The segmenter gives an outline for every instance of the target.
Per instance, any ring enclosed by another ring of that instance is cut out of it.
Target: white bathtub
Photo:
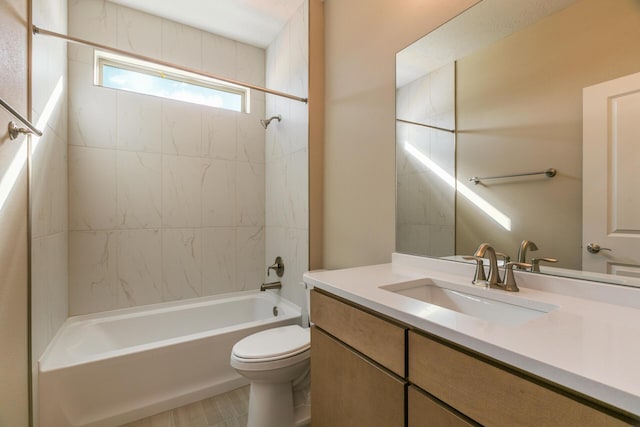
[[[300,308],[270,292],[245,292],[113,311],[69,318],[62,326],[39,361],[39,382],[40,426],[45,427],[76,426],[114,426],[225,392],[248,383],[229,366],[230,349],[240,339],[261,329],[300,323]]]

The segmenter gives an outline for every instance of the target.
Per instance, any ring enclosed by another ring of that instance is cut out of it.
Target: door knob
[[[601,250],[612,251],[612,249],[608,248],[604,248],[599,245],[600,244],[594,243],[589,243],[586,248],[589,253],[596,254],[600,252]]]

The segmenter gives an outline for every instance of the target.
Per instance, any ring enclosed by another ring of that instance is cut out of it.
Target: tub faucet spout
[[[277,281],[278,282],[264,283],[260,286],[260,291],[265,291],[271,289],[281,289],[282,285],[281,286],[281,282]]]

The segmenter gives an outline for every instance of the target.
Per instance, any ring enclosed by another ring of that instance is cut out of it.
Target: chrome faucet
[[[558,262],[559,261],[555,258],[533,258],[531,261],[531,266],[532,264],[531,271],[534,272],[540,272],[540,267],[539,263],[542,261],[552,263]]]
[[[517,257],[518,262],[522,263],[526,263],[526,256],[527,250],[535,251],[539,250],[536,244],[532,241],[526,239],[521,242]]]
[[[526,263],[526,254],[528,249],[532,251],[537,251],[538,249],[537,245],[532,241],[524,239],[521,243],[520,247],[518,251],[518,263]],[[532,272],[540,272],[539,263],[542,261],[552,263],[559,261],[554,258],[546,258],[532,258],[530,267]],[[518,266],[519,269],[524,270],[527,268]]]
[[[282,287],[281,282],[277,281],[278,282],[264,283],[260,286],[260,291],[265,291],[271,289],[281,289]]]
[[[474,258],[475,257],[485,258],[485,254],[489,260],[489,275],[487,283],[490,287],[494,287],[502,282],[500,276],[497,263],[497,258],[495,250],[487,243],[482,243],[478,248],[474,254]]]
[[[484,258],[477,256],[463,256],[463,259],[468,260],[472,260],[476,262],[476,270],[474,274],[474,279],[472,280],[472,284],[477,285],[482,285],[486,286],[487,281],[484,269]]]
[[[530,268],[532,265],[521,262],[510,262],[508,256],[501,254],[505,259],[504,270],[505,268],[504,278],[504,282],[502,281],[498,267],[497,255],[494,249],[487,243],[482,243],[476,251],[472,259],[483,258],[486,256],[489,260],[489,278],[486,284],[491,288],[500,289],[511,292],[519,292],[513,272],[513,267],[524,268]]]

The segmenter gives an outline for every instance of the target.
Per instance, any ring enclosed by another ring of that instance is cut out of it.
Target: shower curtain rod
[[[36,34],[50,36],[62,39],[72,43],[79,44],[105,50],[124,55],[137,59],[154,63],[160,65],[174,68],[183,71],[197,74],[229,83],[277,96],[283,97],[308,104],[308,99],[269,89],[248,83],[242,82],[208,73],[183,66],[174,64],[153,58],[133,53],[123,50],[85,40],[40,28],[33,24],[33,33]]]

